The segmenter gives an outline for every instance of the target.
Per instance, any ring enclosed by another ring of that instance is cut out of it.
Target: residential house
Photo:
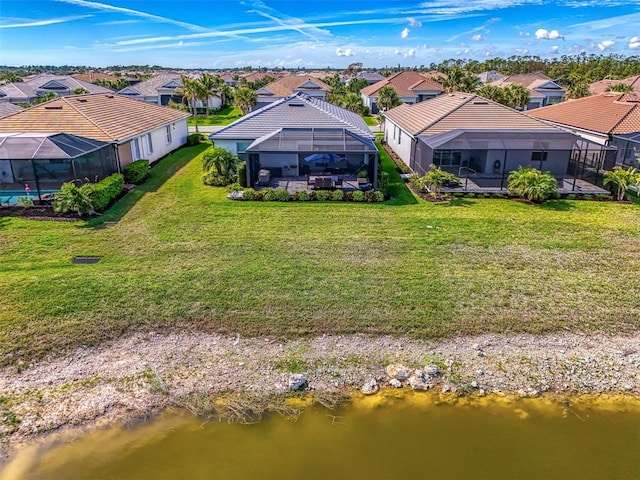
[[[15,104],[33,104],[40,97],[49,92],[54,92],[58,97],[68,96],[81,89],[86,93],[113,93],[110,89],[74,78],[71,76],[66,76],[46,74],[42,74],[34,76],[25,77],[22,82],[13,82],[0,86],[0,102],[7,102]]]
[[[409,104],[414,104],[439,95],[443,93],[444,89],[440,83],[432,79],[428,74],[420,73],[415,71],[407,70],[393,75],[372,85],[367,86],[361,90],[361,96],[366,107],[367,107],[373,115],[379,112],[379,108],[377,104],[378,93],[380,89],[386,86],[390,86],[404,103]]]
[[[495,70],[486,71],[481,73],[477,75],[478,78],[482,84],[487,84],[504,79],[506,76]]]
[[[319,79],[311,75],[289,75],[280,78],[272,82],[257,90],[258,98],[253,110],[257,110],[268,104],[299,93],[303,93],[311,97],[317,98],[325,101],[327,93],[331,90],[331,87]]]
[[[381,74],[377,72],[369,71],[362,71],[357,74],[355,78],[359,80],[366,80],[369,85],[372,85],[380,81],[385,80],[386,77]]]
[[[120,95],[140,100],[162,106],[167,106],[170,102],[177,103],[183,103],[183,98],[177,90],[183,86],[181,74],[177,73],[161,73],[153,76],[146,80],[125,88],[117,92]],[[201,100],[197,100],[195,106],[198,110],[206,108],[215,109],[220,108],[222,104],[221,96],[213,95],[209,97],[206,107]],[[198,78],[197,74],[194,78]]]
[[[503,88],[513,84],[519,84],[524,86],[530,93],[530,99],[524,110],[531,110],[537,108],[562,102],[565,98],[566,94],[566,90],[561,86],[556,83],[549,77],[539,72],[533,73],[512,75],[490,83],[491,84]]]
[[[452,93],[412,105],[404,104],[385,113],[385,139],[389,146],[407,166],[419,175],[425,175],[433,164],[466,179],[464,184],[478,190],[489,188],[501,191],[506,187],[509,172],[521,166],[538,168],[550,172],[559,179],[562,188],[567,188],[567,177],[575,173],[576,167],[574,154],[578,148],[601,154],[604,149],[585,140],[580,142],[570,133],[527,116],[510,108],[474,94],[462,93]],[[580,182],[571,182],[571,188],[591,188],[579,174]]]
[[[557,104],[526,113],[530,116],[564,129],[591,141],[618,149],[615,164],[640,168],[640,98],[634,95],[614,92],[610,92],[572,100]]]
[[[93,140],[115,144],[118,162],[121,168],[132,161],[145,158],[152,163],[185,144],[188,133],[187,120],[189,114],[179,110],[158,106],[111,93],[109,94],[89,94],[58,98],[0,119],[0,134],[13,133],[65,133]]]
[[[34,200],[42,200],[47,195],[58,190],[63,183],[86,178],[93,179],[102,178],[118,171],[116,149],[112,143],[77,136],[65,133],[0,133],[0,204],[17,204],[22,196]]]
[[[607,79],[595,82],[589,85],[589,90],[592,95],[598,95],[607,92],[609,88],[620,84],[629,85],[633,90],[633,94],[640,97],[640,75],[636,75],[628,78],[617,80],[613,80]]]
[[[253,186],[259,181],[260,171],[267,172],[270,178],[285,181],[276,185],[286,186],[288,181],[300,181],[312,175],[327,172],[346,180],[356,181],[358,171],[366,171],[366,176],[374,189],[377,184],[377,151],[371,131],[359,115],[299,91],[294,95],[277,100],[245,116],[228,126],[208,136],[216,145],[227,149],[247,162],[247,184]]]

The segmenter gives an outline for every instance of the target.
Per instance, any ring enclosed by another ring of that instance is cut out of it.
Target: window
[[[433,155],[433,164],[437,166],[461,166],[461,161],[462,154],[460,151],[444,150],[434,150]]]
[[[237,142],[236,145],[237,153],[240,154],[245,153],[247,148],[251,145],[252,142],[250,141],[246,141],[248,142]]]
[[[403,131],[399,130],[398,135],[398,143],[400,146],[401,142],[402,132]]]
[[[166,143],[169,144],[173,143],[172,142],[172,139],[171,126],[169,125],[168,124],[165,128],[166,139]]]
[[[132,156],[132,160],[138,160],[142,158],[141,156],[139,139],[137,138],[136,138],[132,140],[131,145]]]
[[[543,151],[533,151],[531,155],[531,162],[542,162],[547,160],[547,153],[549,152]]]
[[[150,133],[147,133],[146,136],[147,136],[147,140],[149,152],[150,154],[153,153],[153,148],[152,137]]]
[[[393,137],[394,141],[396,137],[396,131],[397,127],[398,126],[394,125],[393,133]]]

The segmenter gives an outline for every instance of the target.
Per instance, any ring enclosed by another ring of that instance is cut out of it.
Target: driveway
[[[202,133],[206,133],[208,134],[216,132],[225,127],[223,126],[198,126],[199,132]],[[195,133],[195,126],[189,126],[188,129],[189,133]]]

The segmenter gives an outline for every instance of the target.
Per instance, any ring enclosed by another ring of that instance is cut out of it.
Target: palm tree
[[[230,151],[222,147],[214,147],[203,155],[203,171],[207,172],[215,168],[218,174],[225,176],[231,176],[235,174],[238,161],[237,157],[233,155]]]
[[[479,78],[475,75],[467,73],[462,79],[460,83],[458,91],[463,92],[471,93],[477,90],[481,86],[481,82]]]
[[[513,194],[536,203],[541,203],[550,198],[558,193],[558,184],[556,180],[550,172],[543,172],[534,168],[524,168],[520,165],[517,170],[512,171],[509,175],[508,180],[508,190],[510,194]]]
[[[463,81],[464,75],[463,71],[456,67],[455,67],[448,70],[447,74],[447,78],[443,80],[442,84],[444,89],[448,93],[456,91],[460,91],[463,85]]]
[[[242,110],[244,114],[249,113],[251,109],[257,102],[257,92],[247,87],[236,88],[234,95],[234,105]]]
[[[378,91],[377,104],[380,110],[385,111],[389,110],[401,104],[402,102],[393,88],[389,85],[385,85]]]
[[[568,97],[573,99],[582,98],[590,95],[589,86],[587,82],[583,80],[576,80],[572,81],[568,88]]]
[[[352,111],[356,113],[361,114],[364,108],[364,106],[361,97],[357,93],[351,92],[347,92],[342,99],[342,107],[348,110]]]
[[[513,83],[505,88],[505,96],[506,104],[512,108],[522,110],[529,103],[530,97],[530,93],[522,84]]]
[[[634,93],[634,89],[632,85],[625,83],[619,83],[617,84],[608,86],[605,91],[608,92],[633,93]]]
[[[198,128],[196,103],[198,99],[202,98],[202,87],[199,82],[199,81],[183,75],[181,77],[182,86],[177,88],[176,89],[176,94],[182,97],[183,101],[188,104],[194,117],[196,134],[199,132]]]
[[[40,96],[34,101],[36,105],[47,102],[56,98],[57,96],[54,92],[50,91],[47,91],[47,92]]]
[[[622,201],[630,186],[638,186],[640,183],[640,173],[635,168],[631,167],[627,169],[620,167],[614,167],[614,169],[605,173],[603,181],[604,185],[611,184],[614,190],[618,201]]]
[[[505,96],[505,92],[503,88],[493,85],[484,85],[476,90],[477,94],[485,98],[493,101],[499,103],[504,104],[506,103]]]
[[[215,76],[208,73],[203,73],[198,81],[200,85],[200,92],[201,96],[200,99],[205,107],[205,112],[208,113],[209,98],[218,94],[219,88],[219,84]]]

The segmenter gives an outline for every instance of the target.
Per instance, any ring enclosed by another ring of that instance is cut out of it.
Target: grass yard
[[[217,114],[211,115],[198,115],[197,121],[199,126],[224,126],[229,125],[243,116],[242,110],[231,106],[229,106],[220,110]],[[195,121],[194,117],[190,117],[188,120],[188,126],[195,126]]]
[[[385,204],[235,202],[226,199],[226,189],[203,186],[200,181],[200,157],[207,145],[182,149],[153,169],[151,181],[129,193],[101,218],[85,222],[56,222],[0,217],[0,364],[12,364],[54,354],[79,345],[95,345],[134,330],[190,329],[277,337],[329,333],[404,334],[422,338],[484,332],[543,332],[556,330],[621,332],[637,330],[640,324],[640,205],[555,200],[538,207],[508,200],[457,199],[444,205],[418,201],[394,175],[389,182],[396,198]],[[97,255],[105,257],[96,265],[76,265],[69,262],[74,255]],[[387,155],[382,155],[386,170],[395,173]]]
[[[378,124],[377,120],[373,117],[369,116],[362,116],[363,119],[368,126],[377,126]]]

